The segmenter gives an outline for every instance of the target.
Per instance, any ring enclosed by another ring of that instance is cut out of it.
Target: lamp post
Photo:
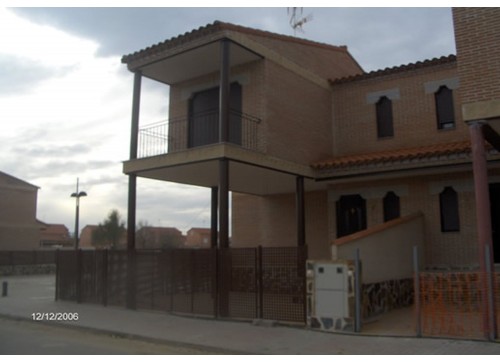
[[[79,201],[80,197],[84,197],[88,194],[84,191],[79,191],[79,179],[77,178],[76,192],[71,194],[71,197],[75,197],[76,199],[76,203],[75,224],[75,249],[78,249],[79,245],[79,232],[78,234],[79,228]]]

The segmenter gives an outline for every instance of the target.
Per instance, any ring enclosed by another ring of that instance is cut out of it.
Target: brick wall
[[[348,194],[359,194],[366,200],[367,210],[367,228],[383,223],[383,198],[387,192],[393,191],[399,196],[401,216],[410,215],[419,211],[424,215],[424,252],[426,266],[431,268],[438,267],[466,267],[477,264],[476,226],[473,181],[471,172],[395,179],[373,182],[358,182],[332,185],[329,196],[329,240],[334,241],[336,237],[336,202],[341,195]],[[458,193],[459,205],[460,231],[456,232],[441,232],[439,196],[446,186],[451,186]]]
[[[340,84],[333,84],[333,96],[334,154],[341,155],[364,153],[393,149],[404,148],[447,142],[461,141],[469,138],[467,129],[461,119],[459,92],[454,91],[455,123],[455,129],[438,130],[434,94],[426,92],[426,83],[457,78],[456,63],[452,61],[447,63],[434,65],[413,70],[401,71]],[[389,90],[397,90],[399,99],[392,100],[394,137],[377,139],[377,131],[375,104],[370,104],[367,100],[368,95]],[[462,87],[460,81],[458,90]]]
[[[453,15],[458,63],[458,71],[460,75],[462,101],[466,103],[500,99],[500,8],[489,8],[453,8]]]
[[[283,68],[269,60],[266,64],[266,119],[268,126],[268,154],[277,157],[287,160],[308,165],[314,161],[331,155],[332,140],[331,119],[331,94],[328,89],[321,87],[290,71]]]
[[[295,206],[295,195],[291,194],[263,197],[233,193],[232,204],[232,247],[253,247],[257,245],[268,246],[297,246]],[[305,200],[306,216],[306,240],[310,259],[330,259],[330,249],[328,241],[327,198],[326,191],[306,193]]]

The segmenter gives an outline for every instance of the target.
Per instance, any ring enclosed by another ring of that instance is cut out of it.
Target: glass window
[[[378,138],[391,137],[394,135],[393,126],[392,101],[385,96],[382,96],[376,104],[377,133]]]
[[[459,215],[458,196],[456,191],[451,187],[447,187],[440,193],[440,205],[441,227],[441,231],[443,232],[460,231]]]
[[[445,86],[441,86],[435,94],[436,113],[437,119],[437,123],[438,129],[447,129],[454,128],[455,126],[454,106],[453,101],[453,93],[450,89]]]
[[[400,200],[398,196],[393,192],[392,191],[387,193],[383,200],[383,202],[384,222],[386,222],[400,217]]]

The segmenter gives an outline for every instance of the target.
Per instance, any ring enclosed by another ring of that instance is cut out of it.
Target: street
[[[54,326],[46,323],[14,320],[0,317],[0,355],[7,355],[128,355],[132,354],[175,355],[221,354],[222,352],[196,347],[151,342],[125,338],[103,333],[80,329]]]

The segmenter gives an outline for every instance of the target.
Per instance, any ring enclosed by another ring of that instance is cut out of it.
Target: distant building
[[[37,197],[39,187],[0,171],[0,250],[24,250],[35,249],[39,247],[40,237],[40,227],[36,219]]]
[[[211,232],[211,228],[192,228],[187,231],[186,238],[185,246],[189,248],[209,248],[210,246]]]
[[[86,225],[82,230],[80,234],[79,245],[80,248],[95,248],[99,249],[106,248],[111,246],[111,241],[106,245],[95,245],[93,241],[93,236],[94,232],[98,229],[99,225]],[[126,248],[126,228],[123,233],[118,242],[117,248],[122,249]]]
[[[97,229],[97,225],[86,225],[82,230],[80,236],[79,243],[79,247],[84,248],[86,248],[93,247],[92,240],[92,235],[93,231]]]
[[[159,227],[145,226],[138,230],[136,234],[136,249],[167,249],[176,248],[184,246],[185,238],[177,228],[169,227]]]
[[[48,224],[38,221],[40,226],[40,240],[39,247],[69,247],[74,246],[74,239],[71,238],[68,228],[62,224]]]

